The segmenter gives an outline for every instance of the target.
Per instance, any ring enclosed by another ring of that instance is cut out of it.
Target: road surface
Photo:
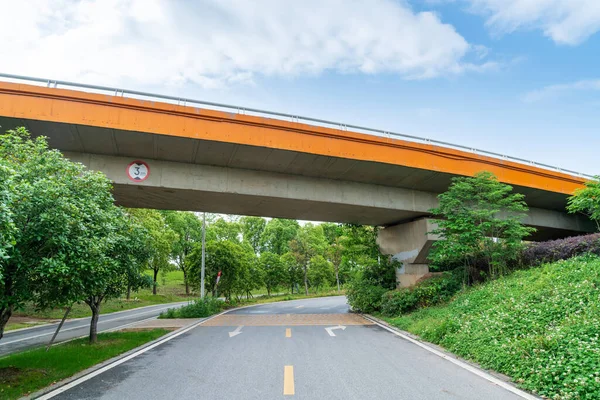
[[[258,399],[450,399],[497,400],[522,398],[515,394],[445,360],[355,314],[349,314],[344,296],[263,305],[237,310],[209,320],[169,341],[56,395],[53,399],[130,399]]]
[[[49,342],[57,327],[58,323],[19,330],[5,332],[4,336],[0,341],[0,356],[38,346],[44,345]],[[181,302],[179,303],[163,304],[107,314],[104,314],[99,317],[98,328],[98,332],[101,332],[121,327],[146,319],[158,316],[162,312],[170,308],[178,307],[182,305],[188,304],[188,302]],[[87,335],[89,332],[90,322],[90,318],[82,318],[66,321],[54,342],[59,342]]]

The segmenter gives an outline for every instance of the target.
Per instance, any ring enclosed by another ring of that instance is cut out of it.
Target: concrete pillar
[[[413,221],[384,228],[379,231],[377,241],[382,253],[390,256],[401,263],[401,267],[397,271],[397,275],[399,287],[408,287],[414,285],[420,278],[429,273],[428,260],[427,258],[432,244],[438,239],[438,235],[434,235],[429,233],[437,227],[435,223],[432,219],[426,218]]]

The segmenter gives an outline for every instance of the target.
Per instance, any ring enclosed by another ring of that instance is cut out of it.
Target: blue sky
[[[164,1],[158,0],[0,1],[4,16],[0,36],[0,71],[160,92],[347,122],[457,143],[592,174],[600,173],[596,158],[600,141],[600,0],[372,0],[368,2],[348,0],[259,0],[252,2],[238,0]]]

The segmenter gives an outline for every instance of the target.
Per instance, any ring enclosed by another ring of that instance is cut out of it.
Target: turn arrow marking
[[[238,335],[242,333],[241,330],[244,327],[242,326],[238,326],[233,332],[229,332],[229,336],[230,338]]]
[[[325,328],[325,329],[330,336],[336,336],[333,330],[338,329],[345,330],[346,328],[346,326],[343,326],[340,325],[332,327]]]

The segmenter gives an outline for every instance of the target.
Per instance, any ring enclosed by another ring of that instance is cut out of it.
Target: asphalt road
[[[520,397],[375,325],[362,324],[363,318],[349,312],[343,296],[263,305],[235,311],[213,319],[173,339],[57,395],[54,399],[145,399],[290,399],[471,399],[475,400],[516,399]],[[343,330],[336,325],[341,319],[349,323]]]
[[[34,347],[45,345],[49,342],[57,327],[58,323],[20,330],[5,332],[4,336],[0,341],[0,356]],[[164,304],[136,309],[101,315],[98,324],[98,331],[101,332],[122,327],[146,319],[157,317],[161,312],[171,308],[178,307],[189,302],[182,302],[180,303]],[[62,327],[60,332],[55,340],[55,343],[87,335],[89,332],[90,318],[80,318],[82,319],[67,320]]]

